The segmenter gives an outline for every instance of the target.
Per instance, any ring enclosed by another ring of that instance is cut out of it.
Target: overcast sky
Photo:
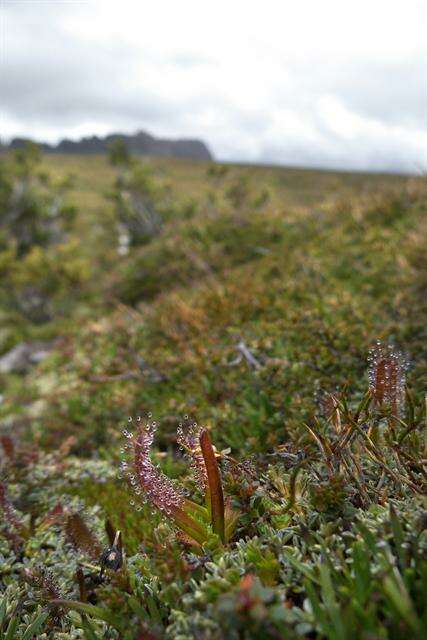
[[[65,137],[144,129],[158,136],[203,138],[218,159],[324,167],[414,171],[427,170],[427,0],[151,0],[67,0],[1,0],[1,137],[26,136],[50,142]]]

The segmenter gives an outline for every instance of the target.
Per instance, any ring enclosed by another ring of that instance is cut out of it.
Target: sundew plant
[[[207,543],[210,538],[216,538],[218,544],[224,544],[230,539],[238,520],[238,513],[233,510],[230,504],[225,503],[222,481],[216,455],[207,429],[199,426],[195,422],[184,425],[180,423],[178,429],[178,441],[182,450],[186,451],[200,491],[204,496],[204,505],[200,505],[186,497],[186,491],[178,486],[151,461],[150,452],[157,426],[156,421],[152,420],[150,413],[147,420],[143,420],[140,415],[136,420],[136,435],[124,428],[123,433],[128,442],[122,449],[123,453],[130,451],[131,461],[122,460],[120,471],[126,475],[139,503],[147,501],[170,519],[188,537],[187,542],[201,546]]]
[[[409,366],[409,362],[403,353],[390,344],[385,345],[378,341],[371,349],[369,355],[370,368],[369,369],[369,382],[371,394],[375,402],[380,406],[388,406],[393,416],[398,418],[403,408],[406,384],[406,372]]]

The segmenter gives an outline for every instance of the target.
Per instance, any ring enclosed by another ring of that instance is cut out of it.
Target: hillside
[[[427,185],[424,178],[217,164],[186,159],[152,158],[112,167],[105,155],[72,154],[20,160],[5,155],[0,182],[0,514],[0,590],[6,595],[0,633],[14,622],[22,635],[32,622],[40,638],[89,638],[202,640],[269,638],[352,640],[425,638],[426,627],[425,407],[422,396],[426,378],[426,293],[424,236],[426,229]],[[151,459],[147,452],[156,431]]]
[[[212,155],[205,143],[199,140],[191,139],[159,139],[143,131],[139,131],[134,134],[115,133],[104,137],[93,136],[80,139],[76,141],[67,139],[63,139],[55,145],[36,141],[45,153],[66,154],[100,154],[107,153],[111,144],[118,140],[123,141],[131,153],[148,156],[161,157],[190,158],[200,160],[212,160]],[[14,138],[5,148],[13,151],[24,148],[28,140],[21,138]]]

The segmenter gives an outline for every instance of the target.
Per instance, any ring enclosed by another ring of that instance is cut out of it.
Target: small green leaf
[[[35,637],[37,637],[37,634],[43,625],[49,614],[49,613],[43,610],[37,617],[28,627],[22,636],[22,640],[31,640]]]
[[[1,631],[2,625],[6,614],[7,606],[6,598],[3,598],[0,605],[0,633]]]
[[[82,627],[86,640],[101,640],[101,637],[96,634],[92,626],[88,620],[88,619],[83,618],[82,621]]]
[[[19,620],[18,616],[14,616],[10,619],[9,624],[6,633],[5,640],[14,640],[15,636],[15,632],[18,626]]]

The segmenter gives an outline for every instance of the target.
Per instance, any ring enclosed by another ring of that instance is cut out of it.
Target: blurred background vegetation
[[[111,147],[110,156],[42,156],[33,145],[1,160],[0,332],[2,421],[12,429],[19,423],[31,423],[31,435],[54,447],[68,434],[77,437],[79,452],[115,444],[118,424],[129,412],[148,409],[164,417],[195,410],[200,419],[211,422],[221,445],[268,448],[282,441],[313,411],[316,393],[345,383],[356,390],[364,388],[365,353],[375,339],[386,338],[402,345],[411,354],[414,380],[420,380],[424,318],[422,230],[425,184],[422,178],[223,165],[182,160],[133,158],[118,144]],[[7,364],[12,349],[18,354],[27,345],[27,363]],[[236,362],[242,342],[258,363],[255,367],[245,357]],[[30,366],[32,350],[43,359],[37,367]]]

